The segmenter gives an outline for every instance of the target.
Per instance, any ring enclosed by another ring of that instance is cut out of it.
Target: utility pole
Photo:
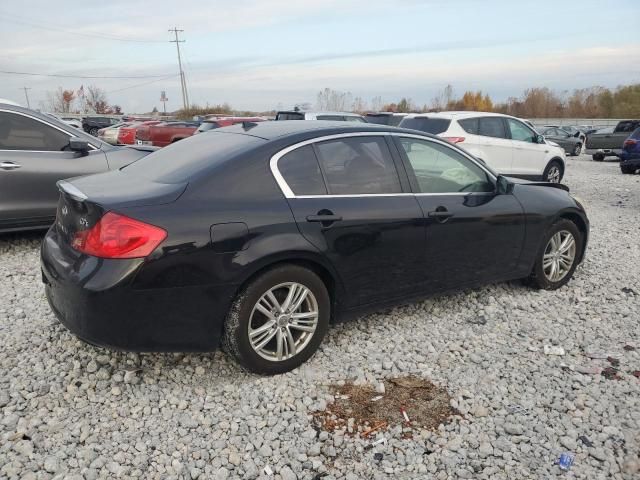
[[[175,40],[170,40],[170,43],[176,43],[180,76],[182,93],[183,101],[183,107],[186,112],[189,106],[189,102],[187,89],[185,75],[182,66],[180,49],[178,44],[186,42],[184,40],[180,40],[178,34],[184,32],[184,30],[177,29],[177,26],[172,29],[168,29],[169,32],[173,32],[175,36]]]
[[[30,108],[30,104],[28,94],[28,90],[32,89],[30,88],[32,87],[24,87],[20,88],[23,89],[25,94],[27,105],[28,108]]]

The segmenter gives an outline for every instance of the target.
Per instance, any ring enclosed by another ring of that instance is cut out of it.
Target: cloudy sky
[[[3,1],[0,10],[0,96],[25,104],[23,86],[29,87],[31,106],[38,106],[49,90],[94,84],[107,90],[109,102],[120,104],[126,112],[144,112],[158,106],[161,89],[169,96],[168,110],[180,108],[181,99],[175,46],[167,29],[177,26],[184,30],[184,64],[191,102],[201,105],[228,102],[237,109],[267,110],[315,100],[317,92],[326,86],[368,99],[377,96],[392,102],[405,95],[420,105],[427,103],[450,82],[458,94],[467,89],[481,89],[499,101],[520,93],[529,86],[545,86],[562,91],[597,85],[611,87],[640,81],[640,33],[631,19],[640,18],[640,0],[538,0],[533,2],[506,0],[205,0],[166,1],[109,0],[105,2],[25,0],[18,2]]]

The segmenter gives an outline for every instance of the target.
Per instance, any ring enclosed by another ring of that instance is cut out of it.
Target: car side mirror
[[[498,175],[496,182],[496,194],[501,195],[507,194],[511,193],[513,185],[504,175]]]
[[[535,143],[542,144],[546,143],[545,142],[545,139],[543,135],[539,134],[538,133],[535,137]]]
[[[79,137],[71,137],[69,140],[69,150],[83,154],[87,154],[90,149],[89,142],[86,140]]]

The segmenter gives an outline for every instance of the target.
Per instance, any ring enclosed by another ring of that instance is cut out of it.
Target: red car
[[[158,124],[163,122],[158,120],[147,121],[137,122],[133,123],[126,127],[122,127],[119,129],[118,136],[117,140],[119,145],[130,145],[136,143],[136,135],[137,129],[143,126],[149,126]]]
[[[208,118],[202,122],[194,134],[200,133],[214,129],[218,128],[232,125],[245,122],[261,122],[266,120],[260,117],[220,117],[216,117]]]
[[[141,145],[150,145],[163,147],[192,135],[200,125],[201,122],[178,121],[180,122],[168,122],[155,125],[139,126],[136,132],[136,144]]]

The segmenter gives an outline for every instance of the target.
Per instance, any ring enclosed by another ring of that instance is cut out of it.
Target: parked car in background
[[[586,153],[591,154],[594,161],[603,161],[606,157],[615,156],[619,156],[622,152],[622,147],[624,142],[640,125],[640,120],[625,120],[619,122],[614,129],[612,133],[604,133],[600,131],[588,135],[586,143]]]
[[[221,345],[247,369],[264,375],[288,372],[309,359],[321,344],[331,322],[433,294],[495,282],[525,279],[537,288],[552,290],[565,286],[584,257],[590,224],[582,206],[563,185],[512,181],[496,174],[462,149],[437,137],[396,127],[342,122],[290,122],[260,122],[247,131],[241,124],[198,135],[142,159],[121,170],[61,182],[59,219],[43,240],[41,252],[42,277],[52,310],[64,325],[87,342],[127,351],[211,351]]]
[[[138,149],[114,147],[68,125],[54,117],[16,106],[0,104],[0,232],[46,228],[54,222],[59,194],[55,183],[61,179],[101,172],[122,167],[148,154],[151,148]]]
[[[348,112],[323,112],[301,111],[294,111],[281,111],[277,112],[275,120],[277,121],[288,120],[317,120],[340,121],[365,122],[367,121],[361,115]]]
[[[100,140],[104,141],[112,145],[118,145],[118,136],[120,128],[129,125],[129,123],[122,122],[114,125],[110,127],[104,128],[99,130],[97,136]]]
[[[84,131],[96,137],[100,129],[109,127],[121,122],[119,119],[115,118],[100,116],[89,116],[82,119],[82,127]]]
[[[369,112],[364,115],[365,120],[369,123],[391,126],[398,126],[401,121],[408,114],[404,113],[384,112]]]
[[[536,130],[547,139],[552,141],[561,146],[565,151],[567,153],[574,156],[580,155],[583,145],[582,140],[566,130],[555,127],[541,127]]]
[[[200,125],[200,122],[184,121],[178,121],[174,122],[165,122],[154,125],[148,125],[139,127],[136,132],[136,145],[150,145],[159,147],[163,147],[183,139],[191,136],[197,129]]]
[[[207,131],[213,130],[219,128],[247,122],[249,123],[262,122],[266,120],[261,117],[235,117],[225,116],[223,117],[210,117],[203,121],[194,133],[195,134],[201,133]]]
[[[561,126],[563,125],[545,125],[544,128],[555,128],[560,129],[575,137],[580,139],[581,143],[584,144],[586,137],[585,133],[576,127],[567,125]]]
[[[640,168],[640,128],[638,128],[624,141],[622,151],[620,155],[620,167],[623,174],[629,174],[636,173]]]
[[[45,113],[46,115],[51,116],[75,128],[82,129],[82,121],[76,118],[72,117],[62,117],[56,114],[52,113]]]
[[[400,123],[400,128],[409,128],[433,134],[445,138],[452,143],[457,144],[501,174],[529,179],[558,183],[562,180],[565,169],[565,154],[562,148],[551,144],[521,119],[501,114],[478,112],[441,112],[422,114],[409,114]]]
[[[138,128],[143,126],[147,126],[156,125],[164,122],[157,120],[150,120],[148,121],[137,121],[130,122],[127,126],[123,126],[119,128],[118,133],[117,143],[121,145],[132,145],[136,143],[136,133]]]

